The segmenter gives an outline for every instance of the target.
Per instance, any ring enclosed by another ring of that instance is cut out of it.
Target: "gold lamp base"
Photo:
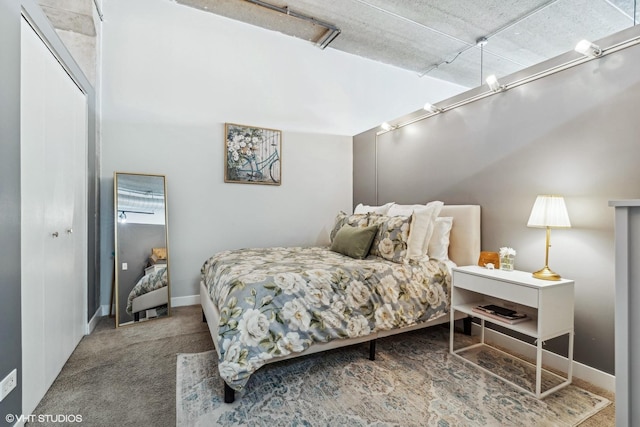
[[[533,277],[544,280],[548,280],[555,281],[561,280],[561,276],[558,274],[554,272],[547,266],[533,273]]]

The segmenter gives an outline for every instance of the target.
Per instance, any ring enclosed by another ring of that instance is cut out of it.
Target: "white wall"
[[[102,216],[101,303],[107,305],[110,297],[113,243],[113,171],[163,174],[167,175],[172,297],[198,294],[199,271],[205,259],[219,250],[251,246],[328,244],[328,231],[338,210],[351,210],[352,190],[352,135],[385,119],[422,105],[426,99],[436,100],[459,92],[462,88],[430,78],[419,79],[415,74],[330,49],[322,51],[311,43],[162,0],[105,0],[103,4],[102,51],[102,161],[101,210]],[[283,129],[282,156],[282,186],[227,184],[223,183],[224,122]]]
[[[196,295],[200,269],[204,261],[215,252],[225,249],[256,246],[299,245],[327,244],[329,229],[337,211],[349,209],[351,202],[351,137],[283,132],[282,164],[282,186],[231,184],[223,183],[224,141],[224,125],[219,123],[187,127],[157,123],[148,125],[105,122],[103,130],[104,143],[103,148],[103,267],[102,300],[104,305],[108,303],[110,284],[110,255],[112,251],[113,207],[113,170],[134,171],[142,173],[161,173],[167,175],[167,185],[172,297]]]
[[[177,4],[168,0],[103,0],[104,55],[103,59],[105,120],[161,121],[193,124],[231,121],[279,129],[343,135],[354,135],[392,118],[422,107],[426,101],[436,102],[467,89],[429,77],[420,78],[415,73],[351,55],[329,48],[321,50],[312,43]]]

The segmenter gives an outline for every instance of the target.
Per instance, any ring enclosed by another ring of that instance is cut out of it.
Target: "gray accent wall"
[[[0,231],[0,240],[2,247],[2,256],[0,256],[0,381],[14,369],[18,369],[18,377],[21,378],[21,268],[21,239],[20,216],[21,211],[20,192],[20,37],[20,3],[13,0],[0,0]],[[0,425],[14,425],[6,421],[5,414],[21,414],[22,406],[22,383],[20,379],[17,386],[0,404]]]
[[[354,203],[422,203],[437,199],[449,204],[479,204],[482,208],[482,250],[496,251],[504,245],[517,249],[516,269],[532,272],[544,266],[545,231],[525,226],[536,196],[540,194],[564,195],[572,225],[572,229],[552,230],[549,266],[565,277],[575,280],[575,360],[610,374],[614,373],[614,214],[608,200],[638,198],[640,194],[640,121],[638,117],[640,98],[640,44],[563,71],[378,136],[375,129],[354,137]],[[640,34],[640,27],[635,27],[598,42],[604,48]],[[544,347],[559,353],[564,340],[555,340]],[[532,68],[516,76],[501,78],[503,84],[533,73]],[[560,63],[577,56],[571,51],[554,61]],[[454,99],[437,103],[442,107],[451,104]],[[487,87],[459,96],[464,98]]]

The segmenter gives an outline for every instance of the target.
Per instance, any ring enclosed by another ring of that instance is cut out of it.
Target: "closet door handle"
[[[67,234],[71,234],[73,233],[73,229],[71,228],[70,228],[66,230]]]
[[[60,235],[59,234],[57,231],[52,233],[52,237],[56,238]]]

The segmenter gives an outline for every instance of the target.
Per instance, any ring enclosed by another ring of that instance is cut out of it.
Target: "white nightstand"
[[[531,273],[519,271],[490,270],[477,266],[468,266],[453,268],[451,311],[450,353],[540,399],[572,382],[573,345],[574,335],[574,284],[572,280],[549,281],[533,278]],[[536,382],[535,391],[528,390],[488,370],[465,358],[461,353],[472,348],[485,345],[485,321],[489,322],[526,335],[536,339]],[[542,364],[542,342],[560,336],[569,334],[567,378],[551,373],[565,381],[543,392],[541,388]],[[480,319],[481,323],[481,338],[480,343],[454,350],[454,319],[456,310]],[[509,324],[472,311],[474,307],[485,304],[495,304],[507,307],[528,314],[529,320],[520,323]]]

